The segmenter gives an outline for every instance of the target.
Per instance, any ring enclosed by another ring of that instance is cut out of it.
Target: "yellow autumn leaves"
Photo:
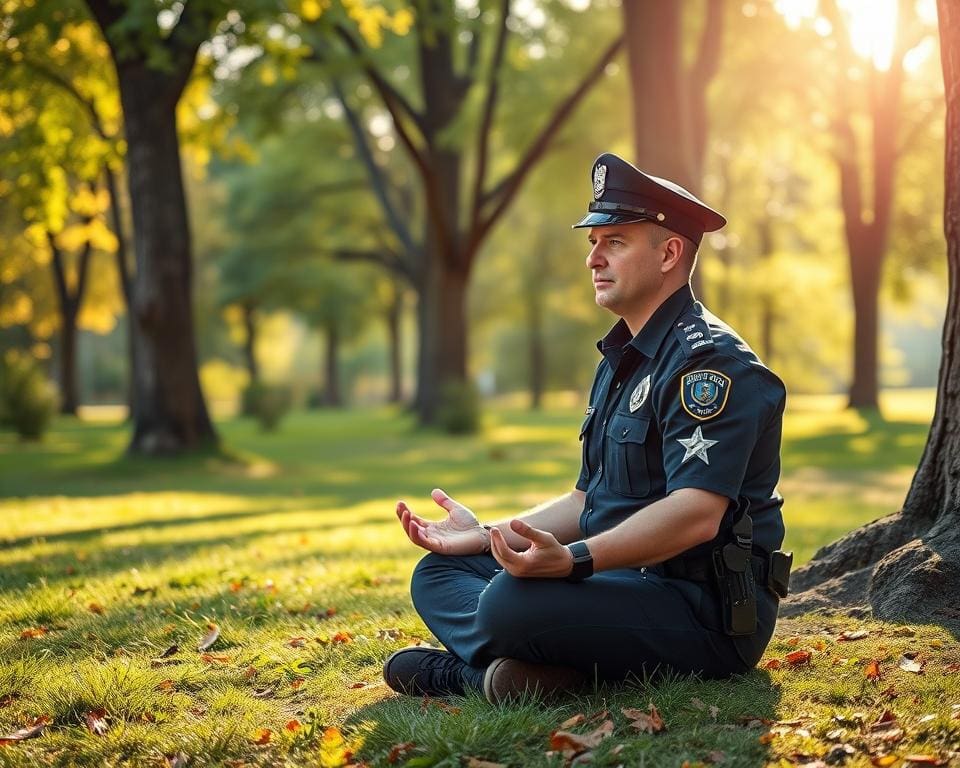
[[[415,19],[411,8],[402,8],[392,14],[381,4],[369,4],[364,0],[341,0],[343,8],[354,22],[367,45],[376,48],[382,46],[384,29],[399,35],[407,35]],[[331,4],[331,0],[300,0],[300,15],[305,21],[312,22],[318,20]]]

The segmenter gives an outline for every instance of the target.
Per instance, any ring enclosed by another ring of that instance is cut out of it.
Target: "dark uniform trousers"
[[[632,677],[655,676],[671,670],[682,674],[695,673],[710,679],[746,672],[757,663],[774,630],[778,599],[768,588],[758,590],[758,632],[746,637],[730,637],[723,632],[718,598],[712,585],[660,576],[656,568],[603,571],[580,583],[569,583],[561,579],[522,579],[506,574],[491,555],[447,556],[430,553],[419,562],[412,577],[411,590],[414,607],[441,644],[473,667],[484,667],[499,656],[576,668],[592,679],[617,681]]]

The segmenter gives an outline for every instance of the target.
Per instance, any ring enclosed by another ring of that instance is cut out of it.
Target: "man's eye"
[[[615,245],[624,245],[623,241],[615,239],[613,239],[608,241],[610,244]]]

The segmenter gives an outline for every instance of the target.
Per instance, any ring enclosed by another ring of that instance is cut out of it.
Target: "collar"
[[[598,350],[606,356],[611,353],[617,354],[624,347],[628,345],[650,359],[654,358],[677,318],[685,311],[694,306],[694,298],[689,285],[684,285],[667,298],[657,309],[636,335],[631,339],[630,331],[624,319],[620,319],[613,327],[597,344]]]

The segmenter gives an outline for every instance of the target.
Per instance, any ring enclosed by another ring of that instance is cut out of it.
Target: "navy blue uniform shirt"
[[[779,548],[783,540],[782,499],[776,488],[780,471],[781,422],[785,403],[785,386],[732,329],[695,302],[688,285],[669,296],[634,338],[622,318],[597,345],[604,358],[598,367],[580,437],[583,443],[582,467],[576,486],[587,494],[579,525],[586,538],[611,528],[648,505],[681,488],[698,488],[728,497],[731,501],[716,540],[689,551],[699,553],[728,540],[736,504],[746,497],[754,526],[754,546],[770,552]]]

